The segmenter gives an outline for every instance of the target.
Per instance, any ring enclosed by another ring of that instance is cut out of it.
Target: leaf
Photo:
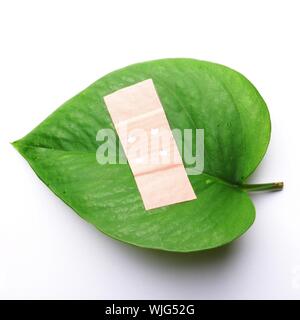
[[[255,169],[265,154],[270,138],[270,120],[268,110],[261,96],[251,83],[242,75],[222,65],[189,59],[165,59],[136,64],[108,74],[65,103],[37,127],[22,139],[13,144],[27,161],[42,181],[58,196],[84,219],[93,224],[104,233],[116,239],[142,247],[182,252],[194,251],[217,247],[230,242],[244,233],[251,225],[255,218],[255,209],[246,191],[257,188],[242,184]],[[122,164],[99,165],[96,160],[96,151],[99,146],[96,140],[96,135],[99,129],[114,128],[103,99],[104,96],[119,89],[149,78],[153,80],[165,110],[171,128],[205,128],[205,165],[203,175],[188,176],[197,195],[197,200],[169,206],[146,212],[129,166]],[[281,189],[277,184],[266,187],[260,185],[258,189]]]

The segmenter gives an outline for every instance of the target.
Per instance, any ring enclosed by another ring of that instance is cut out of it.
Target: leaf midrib
[[[79,150],[81,151],[72,150],[68,150],[53,148],[42,146],[38,146],[25,143],[21,139],[16,141],[12,142],[12,144],[19,152],[24,154],[24,153],[20,151],[19,146],[33,148],[39,149],[43,149],[55,151],[70,153],[79,154],[88,154],[96,156],[95,155],[95,151],[85,151]],[[239,184],[235,184],[226,180],[213,175],[204,171],[200,174],[205,174],[207,177],[226,185],[230,186],[230,187],[242,189]],[[120,164],[118,165],[122,165],[124,164]],[[129,166],[128,162],[127,165]]]

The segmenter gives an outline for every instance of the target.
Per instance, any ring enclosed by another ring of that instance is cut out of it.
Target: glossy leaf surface
[[[267,149],[270,137],[270,118],[265,102],[251,83],[242,75],[222,65],[189,59],[167,59],[136,64],[108,74],[65,103],[25,137],[14,144],[43,182],[66,203],[70,206],[83,218],[111,237],[143,247],[182,252],[195,251],[219,246],[228,243],[241,235],[251,226],[255,217],[255,210],[250,198],[241,186],[258,165]],[[189,177],[198,199],[149,211],[145,211],[130,168],[127,164],[114,164],[100,165],[96,160],[96,151],[99,145],[95,138],[99,129],[114,127],[103,100],[104,96],[117,90],[149,78],[153,79],[157,91],[165,110],[171,128],[188,129],[203,128],[205,137],[205,160],[204,173]]]

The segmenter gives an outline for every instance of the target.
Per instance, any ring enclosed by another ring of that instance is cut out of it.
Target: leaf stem
[[[245,184],[241,185],[242,189],[249,192],[262,191],[268,190],[271,191],[279,191],[283,189],[284,183],[282,182],[276,182],[274,183],[255,184]]]

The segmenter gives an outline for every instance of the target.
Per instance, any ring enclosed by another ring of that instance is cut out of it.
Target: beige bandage
[[[197,199],[187,175],[178,149],[163,108],[156,91],[152,80],[148,79],[131,86],[124,88],[104,97],[105,102],[120,139],[135,179],[146,210],[151,209],[186,201]]]

